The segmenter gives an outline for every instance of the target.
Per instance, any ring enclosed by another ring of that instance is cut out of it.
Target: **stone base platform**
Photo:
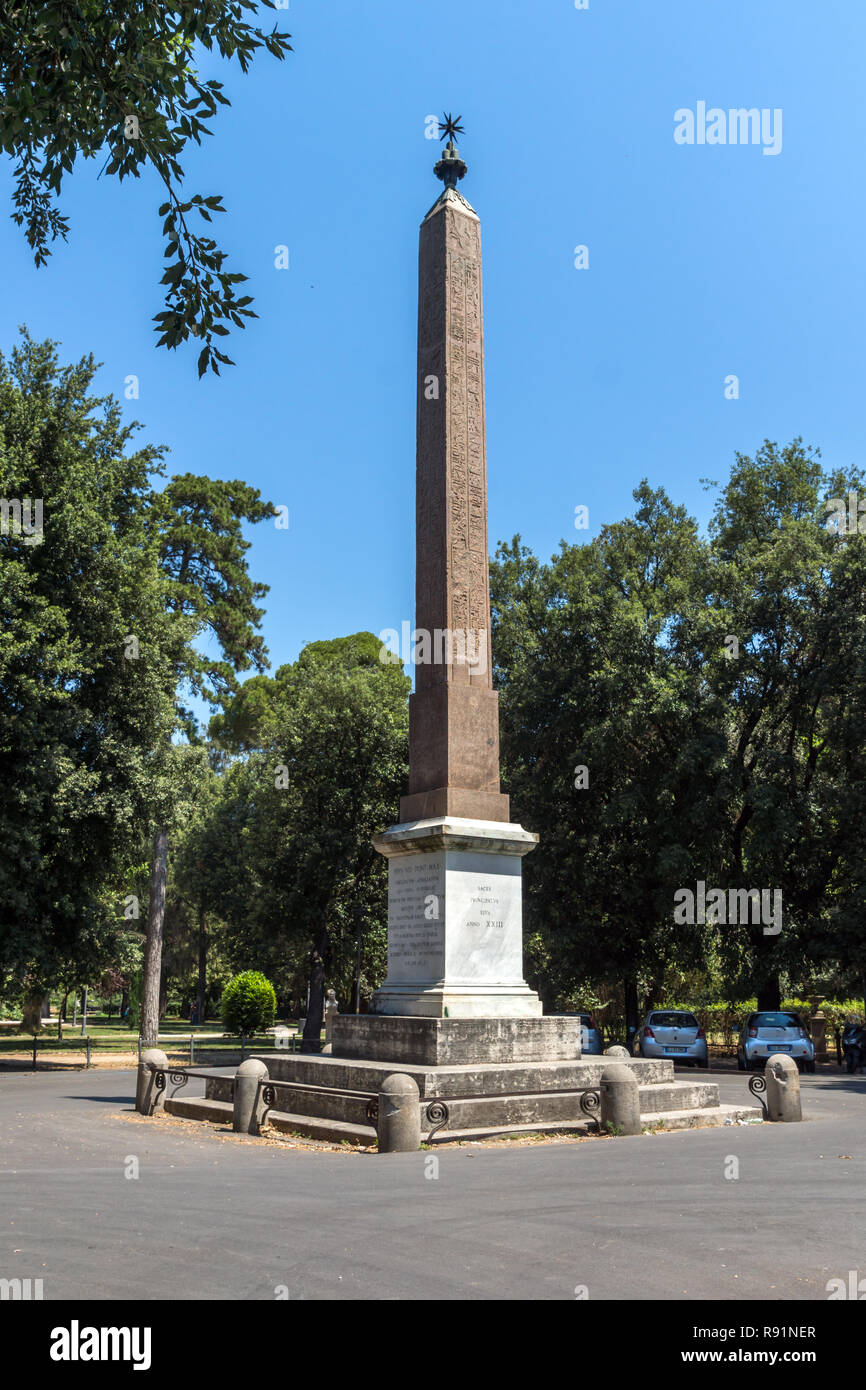
[[[476,1064],[540,1063],[575,1060],[581,1056],[581,1023],[579,1018],[553,1015],[537,1017],[461,1017],[451,1018],[397,1015],[339,1015],[335,1018],[331,1052],[333,1057],[425,1066]]]
[[[286,1083],[275,1089],[275,1102],[267,1118],[276,1129],[315,1138],[372,1146],[376,1138],[375,1107],[384,1078],[396,1071],[414,1078],[421,1098],[422,1140],[434,1132],[433,1142],[457,1141],[503,1134],[558,1132],[589,1133],[596,1125],[582,1114],[579,1102],[584,1092],[598,1087],[602,1073],[612,1058],[598,1057],[547,1062],[469,1063],[445,1065],[401,1064],[389,1061],[273,1053],[257,1055],[268,1068],[269,1080]],[[760,1119],[762,1112],[752,1106],[720,1106],[717,1084],[702,1080],[676,1081],[671,1061],[635,1059],[624,1062],[638,1075],[641,1116],[647,1126],[666,1128],[700,1127]],[[208,1078],[204,1101],[181,1098],[165,1103],[169,1113],[224,1120],[230,1112],[232,1078]]]

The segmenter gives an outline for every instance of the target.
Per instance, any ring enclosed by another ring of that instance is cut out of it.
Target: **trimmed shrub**
[[[276,1011],[276,998],[273,986],[261,972],[247,971],[234,976],[224,988],[221,1003],[221,1015],[227,1032],[244,1036],[251,1036],[273,1024]]]

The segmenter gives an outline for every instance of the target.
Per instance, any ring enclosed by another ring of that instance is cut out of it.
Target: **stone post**
[[[615,1062],[605,1066],[600,1083],[600,1128],[615,1128],[618,1133],[625,1135],[636,1135],[641,1133],[638,1081],[634,1071],[620,1062]]]
[[[627,1059],[629,1056],[628,1049],[621,1045],[613,1045],[604,1049],[603,1055],[607,1056]]]
[[[417,1083],[410,1077],[404,1074],[392,1074],[385,1079],[379,1092],[377,1132],[379,1153],[414,1152],[419,1151],[421,1140],[420,1094]]]
[[[135,1110],[144,1115],[151,1115],[156,1109],[161,1107],[164,1097],[164,1091],[157,1090],[155,1074],[148,1063],[162,1071],[168,1070],[168,1060],[166,1054],[158,1049],[144,1049],[140,1054],[137,1078]]]
[[[264,1110],[264,1104],[260,1083],[268,1080],[269,1072],[264,1062],[256,1059],[248,1059],[241,1064],[235,1075],[233,1103],[233,1132],[258,1135]]]
[[[782,1122],[797,1122],[802,1120],[799,1071],[793,1058],[785,1054],[772,1054],[767,1061],[765,1070],[767,1115],[768,1120]]]

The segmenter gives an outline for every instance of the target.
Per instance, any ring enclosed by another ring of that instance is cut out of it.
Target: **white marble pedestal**
[[[534,849],[539,838],[516,824],[444,817],[393,826],[373,843],[389,860],[388,971],[385,982],[372,998],[374,1013],[442,1018],[536,1018],[542,1014],[542,1002],[523,980],[521,869],[522,856]]]

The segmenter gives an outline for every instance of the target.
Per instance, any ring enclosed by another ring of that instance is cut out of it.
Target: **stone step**
[[[164,1106],[166,1113],[183,1118],[233,1124],[233,1106],[231,1101],[201,1098],[186,1098],[175,1097],[166,1100]]]
[[[328,1089],[333,1088],[376,1095],[387,1076],[395,1072],[411,1076],[417,1082],[422,1099],[498,1095],[535,1094],[557,1090],[571,1092],[598,1086],[602,1072],[613,1059],[602,1056],[544,1063],[459,1064],[439,1067],[341,1058],[330,1055],[308,1055],[279,1052],[254,1054],[268,1067],[270,1079],[293,1081]],[[632,1059],[624,1062],[636,1074],[641,1085],[675,1082],[674,1063],[667,1059]]]
[[[349,1092],[322,1087],[304,1086],[298,1084],[290,1089],[276,1088],[277,1105],[273,1108],[281,1113],[299,1113],[309,1117],[345,1122],[363,1127],[370,1123],[367,1114],[368,1103],[377,1101],[377,1094],[373,1092]],[[206,1093],[209,1099],[228,1100],[231,1095],[231,1078],[209,1078],[206,1084]]]
[[[344,1142],[368,1146],[376,1143],[376,1130],[373,1126],[350,1123],[329,1118],[275,1111],[268,1112],[267,1120],[277,1131],[289,1134],[296,1133],[303,1136],[337,1143]],[[165,1101],[166,1113],[182,1118],[207,1121],[231,1126],[233,1121],[233,1106],[231,1102],[202,1098],[175,1098]]]
[[[595,1122],[584,1119],[566,1119],[518,1123],[513,1121],[493,1124],[465,1123],[437,1131],[430,1144],[478,1141],[487,1138],[528,1135],[588,1135],[596,1132]],[[643,1129],[675,1130],[722,1126],[728,1124],[762,1122],[763,1112],[759,1108],[726,1104],[642,1112],[641,1118]],[[306,1114],[271,1111],[267,1120],[277,1131],[332,1143],[348,1143],[365,1147],[374,1146],[377,1131],[371,1126]],[[166,1102],[166,1112],[180,1117],[230,1125],[232,1121],[232,1105],[225,1101],[177,1098]]]
[[[585,1118],[580,1107],[582,1092],[542,1092],[505,1096],[485,1096],[450,1098],[446,1101],[450,1114],[448,1129],[482,1128],[531,1124],[554,1124],[560,1122],[580,1122]],[[715,1083],[671,1082],[639,1087],[639,1102],[642,1115],[710,1108],[718,1106],[718,1087]],[[429,1123],[422,1117],[422,1130],[426,1131]]]
[[[763,1123],[763,1110],[759,1107],[733,1105],[721,1103],[709,1108],[687,1109],[641,1114],[642,1125],[647,1128],[653,1125],[659,1125],[666,1130],[711,1127],[733,1123]]]
[[[583,1117],[580,1107],[581,1090],[556,1090],[500,1095],[469,1095],[448,1097],[446,1102],[451,1114],[450,1127],[488,1127],[502,1125],[580,1121]],[[368,1128],[367,1106],[376,1098],[373,1092],[346,1092],[326,1087],[278,1088],[276,1110]],[[641,1114],[714,1107],[718,1104],[718,1085],[708,1081],[665,1081],[639,1087]],[[230,1100],[230,1078],[212,1078],[207,1081],[208,1100]],[[425,1131],[429,1126],[424,1118],[421,1126]]]
[[[352,1123],[329,1118],[275,1111],[270,1111],[266,1121],[279,1132],[290,1135],[295,1134],[305,1137],[335,1143],[346,1143],[363,1146],[374,1146],[377,1141],[376,1129],[371,1126]]]
[[[557,1091],[498,1096],[451,1097],[447,1102],[450,1114],[448,1130],[482,1129],[540,1124],[581,1123],[584,1117],[580,1107],[581,1092],[561,1092]],[[375,1096],[365,1093],[347,1093],[327,1089],[279,1090],[278,1099],[283,1102],[272,1113],[288,1113],[305,1119],[359,1127],[363,1130],[374,1128],[366,1109]],[[718,1088],[716,1083],[681,1081],[639,1087],[641,1116],[715,1108],[718,1104]],[[230,1115],[229,1080],[212,1078],[208,1083],[208,1105],[223,1104]],[[422,1132],[430,1129],[425,1103],[422,1113]],[[180,1103],[195,1106],[196,1101],[188,1100]]]
[[[682,1081],[646,1086],[639,1086],[640,1114],[681,1109],[693,1109],[719,1106],[719,1092],[717,1083],[708,1081]]]
[[[651,1127],[664,1131],[722,1126],[739,1123],[761,1123],[763,1113],[759,1108],[723,1104],[715,1107],[701,1107],[691,1110],[678,1110],[641,1115],[642,1128],[647,1131]],[[595,1121],[564,1121],[558,1124],[531,1124],[444,1130],[439,1130],[429,1142],[431,1146],[452,1142],[471,1142],[485,1139],[526,1136],[588,1135],[597,1133]]]

